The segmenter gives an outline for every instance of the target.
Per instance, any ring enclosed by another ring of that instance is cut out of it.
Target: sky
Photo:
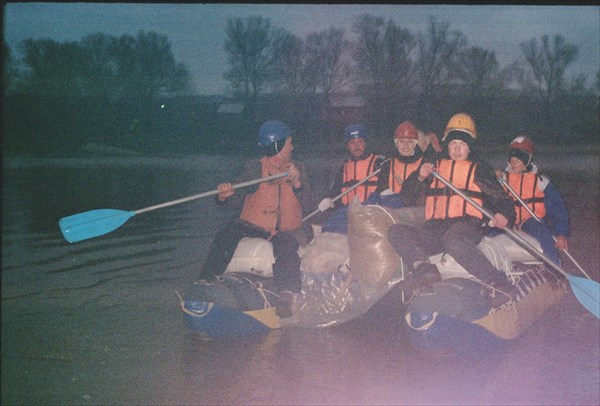
[[[356,16],[366,13],[392,20],[403,28],[408,28],[412,33],[425,32],[430,16],[441,22],[448,22],[451,29],[458,30],[465,34],[469,46],[483,47],[494,51],[502,68],[520,55],[520,44],[533,38],[540,39],[542,35],[563,35],[568,43],[576,45],[579,49],[578,58],[565,73],[568,77],[583,73],[588,76],[587,85],[591,86],[600,67],[600,6],[482,5],[404,4],[400,5],[300,4],[256,4],[214,3],[202,4],[182,3],[178,4],[142,3],[6,3],[4,7],[4,39],[16,55],[20,41],[27,39],[53,39],[57,41],[77,41],[89,34],[100,32],[116,36],[135,35],[140,31],[154,31],[168,37],[176,61],[183,63],[191,74],[197,92],[203,94],[223,94],[227,86],[222,74],[227,70],[227,55],[223,49],[226,37],[225,28],[228,19],[258,15],[269,18],[272,24],[304,38],[307,34],[332,27],[344,28],[349,35]]]

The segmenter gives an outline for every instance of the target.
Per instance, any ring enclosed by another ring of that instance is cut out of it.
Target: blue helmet
[[[259,145],[265,147],[269,146],[277,141],[284,140],[293,133],[287,125],[282,122],[278,120],[269,120],[262,124],[259,130]]]
[[[367,130],[364,126],[360,125],[350,125],[345,129],[344,134],[344,141],[347,142],[352,139],[359,138],[366,140],[367,136],[368,136],[367,131]]]

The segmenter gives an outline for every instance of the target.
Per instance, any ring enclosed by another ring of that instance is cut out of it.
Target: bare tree
[[[228,54],[229,70],[224,74],[224,78],[229,81],[234,92],[240,93],[248,103],[250,112],[253,116],[257,98],[270,77],[272,72],[274,58],[273,45],[274,33],[270,20],[259,16],[252,16],[245,19],[237,18],[228,20],[226,30],[227,38],[225,42],[225,50]]]
[[[345,38],[345,33],[343,29],[332,27],[332,28],[309,34],[306,43],[307,65],[310,72],[315,74],[317,82],[322,92],[326,104],[328,104],[331,93],[342,89],[348,84],[349,74],[349,70],[342,58],[344,52],[348,46],[348,42]]]
[[[353,27],[354,32],[358,34],[358,40],[355,46],[354,56],[360,78],[359,87],[370,103],[376,116],[385,120],[397,115],[398,96],[407,93],[411,86],[410,72],[412,67],[412,62],[410,55],[415,45],[415,39],[409,30],[400,28],[391,20],[385,21],[384,18],[364,14],[358,17]]]
[[[488,89],[495,87],[498,82],[498,63],[494,52],[480,47],[472,47],[461,52],[454,71],[457,77],[465,84],[469,91],[473,94],[481,93]]]
[[[466,45],[466,39],[460,31],[450,31],[448,22],[438,23],[434,18],[430,18],[428,29],[425,35],[420,35],[418,39],[418,53],[416,66],[420,89],[422,95],[429,95],[440,92],[440,85],[450,81],[452,67],[457,66],[457,58]]]
[[[383,91],[391,86],[397,88],[399,84],[404,84],[412,64],[409,56],[415,44],[413,36],[408,30],[397,27],[391,19],[386,22],[383,18],[366,14],[358,17],[353,29],[359,36],[355,54],[355,58],[361,73],[366,75],[365,79],[377,93]]]
[[[546,103],[550,103],[558,97],[564,89],[565,72],[569,65],[576,59],[578,52],[578,48],[574,45],[566,43],[565,39],[560,35],[555,35],[552,39],[547,35],[543,35],[540,42],[534,38],[527,42],[521,43],[521,49],[529,70],[528,84]]]
[[[274,88],[287,94],[296,95],[305,93],[307,88],[317,87],[306,78],[306,64],[305,45],[302,39],[284,30],[278,30],[274,37],[273,47],[274,53],[273,75],[269,82],[274,86]]]

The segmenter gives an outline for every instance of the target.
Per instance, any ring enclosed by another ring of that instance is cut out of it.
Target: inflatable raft
[[[497,267],[505,271],[521,293],[519,299],[510,301],[498,307],[491,306],[489,295],[505,295],[466,273],[450,256],[439,255],[431,258],[443,275],[442,281],[433,285],[432,291],[420,293],[416,292],[410,299],[402,319],[406,326],[411,343],[420,350],[439,354],[455,353],[463,355],[492,351],[517,338],[522,334],[547,310],[563,299],[567,289],[567,281],[561,276],[549,271],[532,256],[523,250],[505,236],[501,235],[493,238],[485,238],[479,246],[482,251],[490,253],[488,257],[493,263],[494,257],[512,249],[514,256],[505,256],[500,263],[496,262]],[[534,240],[522,234],[531,244],[538,245]]]
[[[302,290],[296,296],[292,306],[293,316],[285,319],[279,318],[274,310],[278,297],[272,286],[272,267],[274,260],[271,243],[261,239],[247,238],[241,240],[225,273],[214,280],[198,280],[179,298],[185,324],[189,330],[206,338],[221,338],[264,333],[281,327],[296,326],[311,328],[327,327],[347,321],[365,313],[371,306],[393,286],[394,282],[384,283],[377,292],[373,291],[368,295],[363,292],[354,273],[349,268],[347,235],[335,233],[320,233],[311,243],[300,249],[302,278]]]
[[[274,259],[270,242],[258,239],[245,239],[241,241],[226,272],[214,281],[196,281],[179,301],[188,330],[208,338],[219,338],[264,333],[277,328],[293,326],[319,328],[340,324],[361,316],[404,278],[404,264],[387,240],[387,230],[392,224],[399,223],[417,225],[424,220],[424,208],[391,209],[380,206],[364,206],[354,202],[349,207],[348,234],[315,232],[315,239],[300,250],[302,277],[302,290],[293,301],[293,317],[281,320],[275,313],[276,294],[271,287],[272,266]],[[419,349],[441,351],[460,351],[462,347],[485,344],[488,348],[516,338],[526,330],[549,308],[561,300],[566,291],[566,282],[548,271],[530,254],[503,234],[492,238],[485,237],[479,247],[500,272],[506,272],[522,292],[522,299],[494,309],[485,291],[491,289],[471,276],[447,254],[430,257],[442,274],[443,280],[426,293],[402,293],[404,308],[398,309],[412,344]],[[529,242],[538,245],[533,239],[524,236]]]

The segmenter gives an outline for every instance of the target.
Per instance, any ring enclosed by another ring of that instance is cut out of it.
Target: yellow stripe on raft
[[[275,306],[257,310],[245,311],[244,313],[254,318],[263,324],[271,329],[276,329],[280,327],[281,318],[275,313],[276,307]]]
[[[480,319],[473,321],[472,323],[479,325],[499,337],[508,340],[515,339],[528,329],[534,322],[540,318],[543,313],[556,304],[564,297],[566,290],[566,286],[564,283],[556,284],[545,282],[535,288],[522,299],[515,303],[506,304]]]

